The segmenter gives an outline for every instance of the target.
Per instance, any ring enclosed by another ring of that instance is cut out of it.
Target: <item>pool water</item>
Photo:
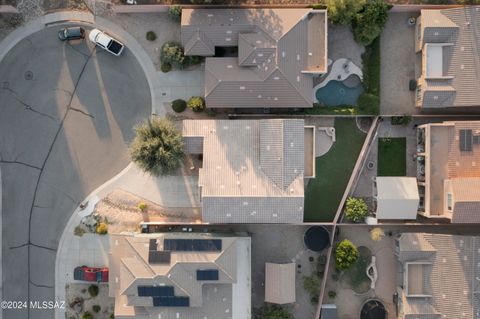
[[[340,81],[330,80],[325,86],[321,88],[316,91],[316,97],[319,102],[327,106],[352,105],[356,105],[359,97],[363,92],[363,86],[360,84],[355,87],[348,87]]]

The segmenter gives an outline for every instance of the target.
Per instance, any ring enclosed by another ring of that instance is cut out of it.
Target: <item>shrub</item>
[[[115,319],[114,316],[113,312],[111,315],[110,313],[109,319]]]
[[[360,11],[365,3],[365,0],[327,0],[328,17],[333,23],[341,25],[350,25],[358,12]]]
[[[378,38],[373,41],[371,45],[367,46],[364,53],[362,54],[363,74],[363,80],[366,92],[380,97],[380,65],[381,61],[380,50],[380,39]]]
[[[349,269],[352,265],[356,263],[359,257],[359,253],[357,248],[350,240],[345,239],[336,244],[335,253],[335,260],[336,268],[340,270],[345,270]]]
[[[102,223],[98,223],[96,227],[96,233],[100,235],[104,235],[108,233],[108,225],[106,223],[100,222]]]
[[[353,21],[353,31],[355,40],[364,45],[370,45],[381,33],[388,18],[388,4],[383,0],[371,0],[364,5],[362,10],[355,15],[355,19]]]
[[[187,60],[184,54],[184,50],[180,44],[175,42],[167,42],[162,45],[160,56],[160,60],[162,64],[167,63],[174,67],[179,69],[183,69],[187,64]]]
[[[101,306],[97,305],[93,305],[92,307],[92,311],[96,313],[100,312],[101,308]]]
[[[150,173],[156,176],[169,174],[178,168],[184,155],[183,150],[183,140],[181,135],[171,121],[167,119],[155,117],[135,127],[135,132],[136,136],[130,146],[130,154],[133,162],[145,171]]]
[[[337,295],[335,291],[330,290],[328,293],[328,296],[332,299],[334,299],[336,296]]]
[[[480,5],[480,0],[456,0],[457,3],[463,5]]]
[[[260,318],[263,319],[294,319],[294,317],[284,308],[279,305],[270,304],[266,304],[261,308],[260,313]]]
[[[139,210],[143,212],[147,209],[148,205],[146,203],[142,202],[141,201],[138,205]]]
[[[187,105],[186,101],[185,101],[182,99],[175,99],[171,104],[172,109],[177,113],[181,113],[182,112],[186,109]]]
[[[81,237],[86,231],[82,226],[79,225],[74,228],[74,235],[77,236]]]
[[[91,297],[95,297],[97,296],[99,292],[99,288],[98,285],[93,285],[93,284],[88,287],[88,291]]]
[[[177,21],[177,22],[181,21],[181,18],[182,10],[181,6],[175,5],[171,5],[173,6],[170,6],[168,11],[168,15],[173,21]]]
[[[345,213],[348,220],[358,223],[359,222],[363,222],[368,213],[368,207],[364,200],[360,198],[356,198],[350,197],[346,200],[346,204]]]
[[[217,115],[217,111],[215,109],[209,108],[206,111],[207,115],[211,117],[215,117]]]
[[[391,117],[391,124],[394,125],[401,125],[406,126],[411,122],[412,118],[410,115],[406,115],[402,116],[395,116]]]
[[[191,0],[189,1],[193,4],[208,4],[212,3],[213,0]]]
[[[380,102],[380,98],[377,96],[372,94],[366,93],[362,93],[358,99],[357,103],[361,114],[375,115],[379,114]]]
[[[310,276],[305,276],[303,279],[303,286],[305,290],[309,293],[311,300],[312,304],[314,304],[318,303],[318,299],[319,297],[321,280],[320,279],[317,275],[314,274]]]
[[[171,71],[172,69],[172,65],[169,63],[161,63],[161,70],[163,73],[167,73]]]
[[[320,3],[317,3],[310,5],[311,8],[315,10],[323,10],[327,9],[327,5]]]
[[[154,31],[148,31],[146,34],[146,38],[148,41],[152,41],[156,40],[157,37]]]
[[[198,96],[194,96],[189,99],[187,103],[188,108],[195,112],[199,112],[205,109],[205,101],[203,97]]]
[[[197,65],[203,62],[204,61],[204,57],[200,56],[189,56],[187,61],[189,65]]]
[[[82,314],[81,319],[93,319],[93,316],[90,312],[86,311],[86,312]]]
[[[374,227],[370,232],[370,238],[374,241],[380,241],[385,235],[384,231],[379,227]]]

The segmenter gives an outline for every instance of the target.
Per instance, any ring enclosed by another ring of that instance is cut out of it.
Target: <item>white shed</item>
[[[394,219],[411,220],[416,219],[419,203],[419,195],[416,177],[376,177],[376,184],[377,194],[376,198],[377,202],[377,208],[376,215],[377,219]]]

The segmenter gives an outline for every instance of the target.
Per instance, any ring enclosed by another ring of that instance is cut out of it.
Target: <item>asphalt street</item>
[[[0,167],[2,172],[3,200],[3,299],[15,301],[54,301],[54,278],[56,251],[62,232],[73,211],[89,193],[122,170],[129,162],[127,146],[133,136],[132,127],[151,113],[151,98],[147,81],[139,64],[127,47],[119,58],[84,41],[60,42],[56,33],[62,26],[57,25],[45,29],[19,42],[0,63]],[[10,309],[3,312],[5,319],[39,318],[53,318],[53,310],[31,309],[16,310]]]

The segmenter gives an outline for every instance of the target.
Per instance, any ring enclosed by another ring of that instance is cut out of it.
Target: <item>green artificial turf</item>
[[[377,172],[378,176],[406,176],[406,138],[379,138],[378,143],[378,170]]]
[[[340,202],[363,144],[366,134],[357,129],[356,123],[354,118],[335,118],[336,141],[331,148],[325,155],[316,158],[316,178],[310,180],[305,192],[305,199],[304,218],[305,222],[332,222]]]

